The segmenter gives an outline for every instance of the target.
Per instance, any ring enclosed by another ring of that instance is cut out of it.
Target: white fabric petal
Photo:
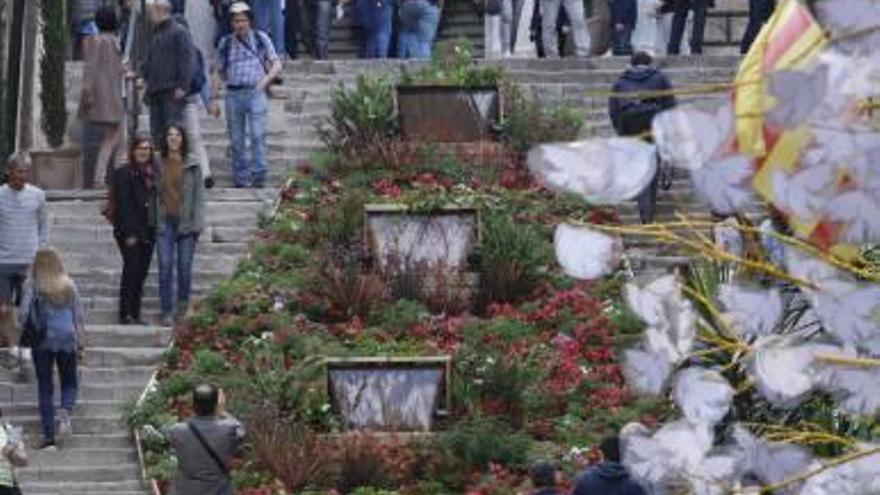
[[[679,107],[662,112],[652,120],[652,134],[657,145],[657,150],[664,162],[674,167],[692,171],[700,169],[725,147],[733,138],[733,108],[731,104],[724,104],[714,114],[686,106]]]
[[[824,210],[827,218],[832,221],[843,225],[842,241],[854,244],[871,244],[880,241],[880,195],[874,195],[862,190],[856,190],[843,193],[831,199],[825,206]]]
[[[767,93],[774,98],[776,104],[767,114],[768,121],[777,126],[787,129],[793,129],[807,121],[817,110],[816,102],[823,101],[828,90],[828,67],[823,64],[813,64],[810,68],[803,70],[776,70],[768,74]]]
[[[708,202],[714,212],[726,215],[735,213],[742,210],[754,200],[754,194],[749,183],[754,174],[753,159],[743,155],[730,155],[707,165],[692,173],[692,178],[695,189],[701,198]]]
[[[740,457],[740,462],[743,473],[755,475],[762,483],[773,485],[803,473],[813,461],[813,456],[811,452],[802,446],[778,442],[768,442],[755,436],[744,427],[736,425],[733,430],[733,438]],[[796,484],[779,493],[786,495],[793,495],[799,491],[800,485]]]
[[[778,289],[766,290],[742,286],[737,284],[723,284],[719,289],[719,300],[726,310],[725,315],[729,318],[732,328],[742,336],[760,336],[767,335],[773,332],[781,319],[783,311],[782,297]]]
[[[880,493],[880,453],[876,453],[828,469],[807,480],[800,495],[871,495]],[[870,451],[876,449],[877,445],[860,445],[860,451]],[[816,461],[807,471],[817,470],[823,466]]]
[[[672,370],[672,362],[667,352],[646,352],[641,350],[629,349],[624,352],[622,369],[628,385],[637,393],[654,397],[659,396],[665,387]]]
[[[820,361],[815,365],[819,369],[818,380],[821,387],[838,398],[840,408],[850,414],[858,416],[867,416],[872,417],[880,413],[880,367],[865,367],[838,365]],[[842,357],[857,357],[852,353],[843,353]]]
[[[749,371],[756,383],[758,391],[767,400],[778,407],[793,407],[801,402],[816,388],[818,380],[817,371],[814,366],[816,354],[838,354],[841,348],[829,344],[807,343],[798,343],[786,338],[771,336],[759,340]]]
[[[578,194],[592,204],[618,204],[634,198],[650,184],[657,171],[656,147],[637,138],[608,138],[566,143],[555,143],[536,146],[529,154],[527,160],[528,167],[541,183],[556,190]]]
[[[675,275],[667,275],[658,278],[642,287],[634,283],[628,283],[625,288],[625,298],[630,308],[649,325],[660,325],[665,319],[664,303],[669,300],[681,297],[681,283]]]
[[[880,46],[880,31],[873,29],[880,24],[880,4],[874,0],[823,0],[812,5],[816,12],[817,20],[833,34],[832,48],[848,54],[859,54],[876,55],[878,46]]]
[[[772,185],[774,197],[773,203],[776,207],[805,221],[810,220],[817,220],[821,217],[823,208],[835,191],[837,172],[836,167],[826,164],[805,169],[791,175],[778,170],[772,177]]]
[[[585,226],[577,226],[566,224],[559,224],[555,230],[554,243],[556,258],[566,274],[574,278],[586,280],[599,278],[612,272],[619,265],[623,251],[623,245],[619,238],[602,233]]]
[[[728,495],[734,487],[739,469],[739,461],[736,457],[728,455],[714,455],[705,458],[700,464],[690,467],[687,474],[694,495]]]
[[[635,478],[654,485],[661,485],[674,481],[685,482],[683,475],[689,467],[699,465],[711,449],[713,440],[711,430],[704,425],[694,425],[683,419],[665,425],[651,437],[634,436],[627,439],[627,447],[624,457],[624,463]]]
[[[727,415],[735,392],[727,380],[717,372],[697,367],[692,367],[677,373],[673,394],[673,399],[685,417],[692,423],[713,426],[719,422]]]
[[[681,295],[681,283],[675,275],[669,275],[658,278],[642,287],[632,282],[625,286],[625,298],[631,309],[650,326],[645,333],[645,345],[649,352],[666,351],[674,363],[678,363],[691,353],[696,335],[696,316],[692,304]]]
[[[880,355],[880,285],[855,282],[837,279],[825,279],[819,286],[819,290],[810,292],[813,305],[826,331],[844,344],[857,347],[875,355]]]

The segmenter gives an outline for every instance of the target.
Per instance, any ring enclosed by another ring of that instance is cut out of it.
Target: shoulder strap
[[[202,434],[198,429],[191,421],[187,421],[186,423],[191,431],[205,450],[213,460],[224,475],[229,476],[229,467],[221,460],[219,456],[208,443]]]

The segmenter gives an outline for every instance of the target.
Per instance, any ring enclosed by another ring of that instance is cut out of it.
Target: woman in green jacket
[[[191,272],[196,244],[204,225],[205,192],[202,174],[197,155],[189,152],[185,132],[177,125],[167,127],[162,149],[162,171],[159,183],[157,216],[156,223],[157,227],[159,266],[159,287],[163,326],[170,326],[188,310],[191,288]],[[175,309],[174,286],[175,261],[177,272],[177,296]]]

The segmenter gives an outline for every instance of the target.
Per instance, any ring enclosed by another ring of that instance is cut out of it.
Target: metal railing
[[[149,35],[145,7],[145,0],[133,2],[126,27],[125,42],[123,49],[123,58],[128,69],[136,74],[139,72],[139,68],[145,57]],[[142,101],[136,77],[125,79],[124,96],[125,100],[127,123],[127,133],[129,142],[135,137],[138,131]]]

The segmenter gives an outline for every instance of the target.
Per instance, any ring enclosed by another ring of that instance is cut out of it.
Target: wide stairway
[[[86,354],[79,371],[79,400],[73,418],[74,437],[53,454],[31,450],[32,464],[18,473],[24,493],[36,495],[144,495],[137,459],[130,433],[121,421],[123,406],[142,394],[170,339],[170,330],[158,326],[158,289],[155,258],[145,291],[143,316],[149,326],[117,326],[117,296],[121,262],[109,224],[98,214],[104,194],[85,191],[49,192],[52,244],[61,251],[67,266],[78,285],[88,317]],[[239,259],[246,253],[260,213],[271,207],[274,191],[216,189],[209,192],[206,216],[208,226],[198,244],[193,276],[196,295],[203,294],[233,271]],[[35,379],[23,383],[11,373],[3,371],[0,375],[0,399],[5,419],[16,425],[25,425],[29,448],[38,445],[40,438]]]
[[[130,434],[120,420],[123,405],[142,393],[170,338],[169,331],[153,325],[158,315],[158,304],[155,260],[146,290],[144,316],[152,323],[148,327],[115,326],[120,260],[108,223],[99,215],[103,194],[83,191],[50,192],[52,243],[61,250],[89,309],[89,351],[81,369],[80,401],[73,420],[75,435],[58,453],[33,453],[34,464],[19,473],[24,490],[28,495],[145,494]],[[419,64],[394,61],[287,62],[282,86],[273,88],[269,119],[270,185],[280,186],[294,169],[308,161],[321,146],[314,127],[330,114],[331,91],[341,85],[351,85],[359,74],[399,74],[404,66],[413,71]],[[229,188],[231,183],[225,121],[204,116],[202,125],[218,187],[210,192],[207,216],[209,226],[199,242],[194,271],[195,292],[202,295],[234,270],[237,261],[246,253],[260,214],[271,206],[275,190],[238,190]],[[582,110],[586,120],[582,137],[610,135],[606,97],[597,93],[608,89],[627,63],[621,59],[605,59],[548,61],[514,60],[505,62],[508,73],[530,93],[548,104],[557,103]],[[729,81],[739,60],[733,57],[682,58],[660,61],[676,86]],[[32,446],[39,440],[35,384],[19,382],[8,373],[0,373],[0,401],[7,419],[26,426]],[[694,200],[688,181],[679,178],[670,192],[660,194],[660,219],[671,219],[673,210],[705,216],[706,208]],[[654,268],[671,258],[654,244],[630,242],[631,261]],[[81,65],[68,64],[69,99],[75,102]],[[700,105],[717,103],[725,95],[684,99]],[[623,221],[636,222],[634,205],[623,206]]]

